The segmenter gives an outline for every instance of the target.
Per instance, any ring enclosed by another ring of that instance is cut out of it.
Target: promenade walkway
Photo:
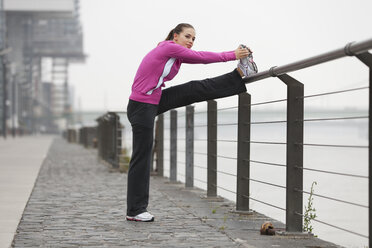
[[[29,136],[15,139],[11,138],[5,139],[0,138],[0,247],[9,247],[11,243],[24,210],[33,188],[41,166],[46,156],[53,139],[51,136]]]
[[[96,150],[85,149],[81,146],[76,144],[69,144],[60,138],[55,138],[43,164],[13,241],[12,247],[120,247],[124,246],[137,247],[269,247],[338,247],[334,245],[315,238],[297,239],[278,236],[260,236],[259,231],[260,224],[270,219],[257,213],[250,215],[240,215],[230,212],[234,207],[233,203],[227,200],[219,201],[212,201],[204,198],[205,192],[198,189],[185,189],[183,184],[170,184],[166,178],[151,177],[150,205],[149,210],[156,216],[155,223],[144,223],[126,222],[125,217],[126,174],[122,174],[101,163],[97,159]],[[285,228],[282,223],[271,220],[276,227]]]

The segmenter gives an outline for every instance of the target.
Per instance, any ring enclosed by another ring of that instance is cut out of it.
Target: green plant
[[[311,186],[310,194],[308,199],[307,206],[305,206],[304,220],[303,231],[306,232],[313,233],[313,226],[311,225],[311,221],[315,219],[317,217],[315,208],[313,205],[313,199],[314,185],[317,185],[317,182],[314,181]]]
[[[215,214],[216,213],[218,208],[219,208],[217,205],[216,207],[212,209],[212,214]]]

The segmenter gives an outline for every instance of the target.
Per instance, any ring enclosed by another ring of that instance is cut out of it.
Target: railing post
[[[372,102],[371,98],[372,94],[372,56],[369,52],[365,52],[357,55],[355,56],[362,62],[369,67],[369,116],[368,137],[369,142],[368,155],[368,163],[369,177],[368,181],[369,185],[368,187],[369,211],[369,218],[368,222],[369,228],[369,246],[367,247],[372,247],[372,221],[371,223],[372,217],[371,207],[372,199],[372,158],[371,149],[372,143],[371,145],[372,131],[372,120],[371,116],[372,112]]]
[[[208,126],[207,137],[208,142],[207,145],[207,158],[208,156],[207,165],[207,197],[217,197],[217,102],[213,100],[208,101],[207,126]]]
[[[114,116],[115,126],[114,125],[115,130],[115,134],[114,145],[115,143],[114,149],[115,155],[114,162],[114,166],[115,168],[119,168],[120,164],[120,158],[122,151],[122,134],[120,121],[120,117],[118,114],[114,113],[113,112]]]
[[[194,171],[193,172],[194,166],[194,106],[187,106],[186,109],[186,152],[185,157],[186,155],[185,162],[186,162],[185,171],[186,178],[185,179],[185,186],[188,187],[193,187]]]
[[[101,144],[102,128],[102,117],[100,117],[96,119],[97,123],[98,123],[96,131],[97,141],[97,145],[98,157],[101,158],[102,158],[102,151]]]
[[[157,175],[163,177],[164,175],[164,115],[162,114],[158,116],[157,125],[157,142],[156,161],[156,165]]]
[[[303,228],[303,220],[302,216],[303,212],[303,170],[295,167],[303,167],[303,130],[304,108],[303,100],[304,92],[304,87],[302,83],[286,74],[284,74],[277,77],[287,85],[287,153],[286,198],[286,232],[302,232]]]
[[[177,181],[177,111],[175,110],[171,110],[170,113],[170,181],[175,182]]]
[[[237,211],[249,211],[249,199],[250,185],[249,181],[250,173],[250,133],[251,111],[251,95],[247,93],[243,93],[239,95],[238,118],[238,138],[237,169],[237,185],[236,208]]]

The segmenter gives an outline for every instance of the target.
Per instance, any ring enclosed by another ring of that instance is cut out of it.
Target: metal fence
[[[71,143],[76,143],[78,140],[78,135],[76,130],[74,129],[67,129],[66,136],[68,142]]]
[[[79,129],[79,143],[85,147],[85,148],[96,147],[97,145],[97,127],[83,127]]]
[[[185,112],[185,125],[177,125],[179,115],[176,110],[170,111],[169,124],[169,129],[165,127],[164,115],[158,116],[156,138],[156,160],[158,175],[164,176],[164,151],[169,152],[169,173],[170,181],[177,181],[177,175],[184,176],[186,187],[193,187],[195,181],[206,183],[208,197],[217,197],[217,188],[236,195],[236,211],[250,211],[250,202],[255,201],[286,212],[286,232],[303,232],[303,227],[304,207],[303,197],[312,193],[303,189],[303,175],[305,171],[310,171],[323,174],[357,178],[368,181],[368,194],[369,204],[371,200],[371,155],[370,146],[361,145],[308,143],[304,143],[304,123],[313,122],[368,119],[368,140],[371,141],[371,124],[370,120],[371,112],[372,55],[368,51],[372,46],[372,39],[364,41],[348,43],[345,47],[333,51],[279,67],[273,67],[266,71],[256,74],[245,79],[245,83],[252,83],[270,77],[276,77],[287,86],[287,98],[267,102],[251,103],[251,95],[244,93],[239,96],[239,105],[231,108],[217,109],[217,101],[208,101],[207,118],[207,125],[194,125],[195,115],[201,112],[194,112],[194,106],[187,106]],[[369,68],[369,86],[361,87],[304,96],[304,85],[287,73],[337,59],[346,56],[354,56]],[[303,163],[304,147],[326,147],[368,150],[368,175],[359,175],[345,172],[307,168]],[[304,119],[304,99],[364,90],[369,90],[369,114],[364,116],[358,115],[353,116],[316,118]],[[251,129],[252,125],[270,124],[281,123],[286,125],[286,142],[251,140]],[[262,184],[285,190],[286,206],[282,207],[251,197],[250,192],[251,182]],[[251,107],[268,104],[286,103],[286,120],[265,121],[251,122]],[[250,150],[252,144],[284,146],[286,151],[286,163],[275,163],[268,161],[252,160]],[[284,168],[286,172],[286,184],[282,185],[257,179],[250,175],[251,167],[257,164]],[[318,197],[331,201],[336,201],[342,204],[355,206],[361,209],[367,209],[369,213],[369,228],[368,235],[323,221],[316,218],[314,221],[345,232],[365,238],[369,238],[371,234],[371,219],[370,204],[366,205],[354,202],[349,199],[340,199],[329,195],[313,194]],[[237,145],[237,157],[227,157],[217,153],[217,142],[233,143]],[[237,126],[237,139],[217,140],[217,129],[222,126]],[[238,123],[217,123],[217,112],[236,108]],[[217,158],[223,158],[236,161],[237,175],[217,170]],[[235,177],[236,181],[236,191],[224,188],[217,183],[217,172]],[[177,171],[177,164],[183,163],[176,158],[178,152],[183,152],[185,156],[185,175]],[[184,151],[177,150],[177,141],[183,140],[177,137],[179,129],[185,129]],[[206,169],[208,180],[204,181],[194,177],[194,168]],[[194,129],[207,127],[207,139],[199,139],[194,137]],[[194,164],[194,155],[207,156],[207,167]],[[203,142],[207,144],[207,153],[194,150],[194,142]],[[169,151],[163,147],[169,141]],[[169,133],[169,139],[165,138],[165,131]],[[370,238],[368,247],[372,247]]]
[[[98,154],[100,158],[111,164],[114,168],[118,168],[120,163],[120,156],[122,148],[122,126],[120,123],[120,118],[118,113],[112,112],[109,112],[95,120],[98,122],[97,133]]]

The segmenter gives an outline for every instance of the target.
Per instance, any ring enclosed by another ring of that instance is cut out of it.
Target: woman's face
[[[187,48],[191,49],[191,48],[193,45],[195,38],[195,30],[192,28],[184,28],[182,32],[179,34],[176,33],[175,32],[173,41],[178,44]]]

